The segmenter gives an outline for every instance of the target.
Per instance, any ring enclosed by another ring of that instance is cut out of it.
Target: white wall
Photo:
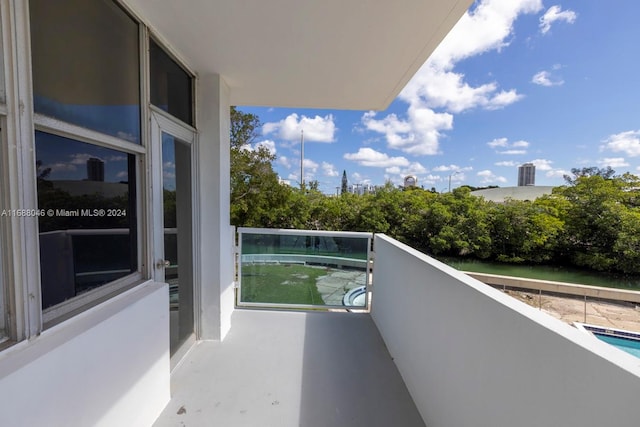
[[[559,321],[386,236],[376,235],[372,316],[427,426],[432,427],[476,427],[603,426],[608,425],[637,427],[640,422],[640,360],[607,345]]]
[[[0,424],[13,427],[58,426],[148,426],[153,423],[169,400],[169,306],[167,285],[148,282],[115,297],[66,321],[47,330],[32,340],[19,343],[0,353]]]
[[[234,293],[233,234],[230,225],[230,119],[229,88],[219,75],[209,74],[200,76],[197,82],[197,121],[199,130],[197,155],[198,191],[196,198],[198,205],[201,229],[199,251],[200,260],[195,280],[201,282],[200,296],[200,314],[198,339],[222,340],[230,328],[230,320],[234,305]]]

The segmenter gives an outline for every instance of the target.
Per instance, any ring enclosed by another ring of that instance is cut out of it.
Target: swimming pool
[[[593,325],[581,324],[576,323],[576,327],[582,330],[589,332],[602,341],[628,353],[640,359],[640,334],[634,332],[616,329],[611,329],[594,326]]]
[[[613,336],[595,333],[594,335],[599,339],[622,350],[635,356],[640,358],[640,341],[623,337]]]

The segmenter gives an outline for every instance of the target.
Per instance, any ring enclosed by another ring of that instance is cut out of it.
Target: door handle
[[[170,261],[168,260],[158,260],[156,264],[157,269],[166,268],[170,266]]]

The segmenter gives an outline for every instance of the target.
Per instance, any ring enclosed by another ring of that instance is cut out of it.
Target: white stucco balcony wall
[[[94,307],[65,322],[51,328],[29,341],[22,342],[0,353],[0,402],[1,424],[14,427],[53,426],[149,426],[157,417],[170,399],[168,290],[166,284],[148,282]]]
[[[490,427],[579,426],[637,426],[640,414],[637,398],[640,392],[640,360],[584,334],[561,322],[384,235],[376,235],[374,243],[375,254],[372,316],[426,424],[431,427],[460,426]]]

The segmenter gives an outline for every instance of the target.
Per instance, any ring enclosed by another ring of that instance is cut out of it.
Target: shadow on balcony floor
[[[236,427],[246,426],[275,427],[301,426],[305,427],[378,426],[425,426],[369,314],[333,313],[306,313],[236,310],[232,319],[232,329],[224,342],[200,342],[172,374],[172,399],[154,426],[213,426]]]

